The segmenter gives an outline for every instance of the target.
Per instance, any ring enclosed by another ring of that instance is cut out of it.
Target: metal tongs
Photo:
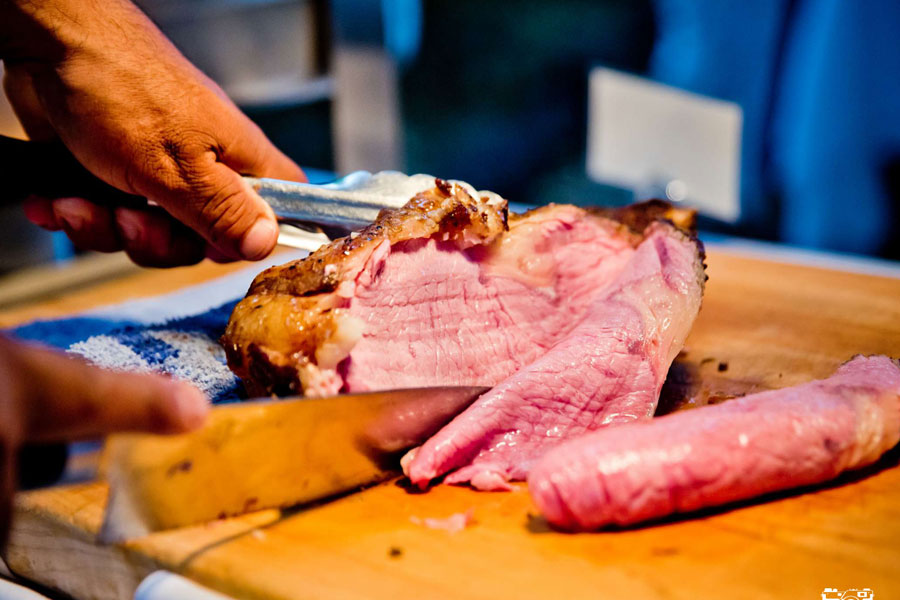
[[[416,194],[434,186],[434,177],[426,175],[408,175],[394,171],[385,171],[373,174],[366,171],[357,171],[328,184],[321,185],[291,182],[264,178],[244,177],[245,181],[270,205],[280,222],[299,227],[308,232],[319,227],[331,239],[370,224],[382,209],[400,207]],[[134,207],[147,206],[147,199],[127,194],[106,184],[92,175],[60,143],[30,142],[0,136],[0,165],[10,175],[4,178],[6,199],[19,199],[32,194],[51,198],[73,196],[83,197],[102,204]],[[487,195],[500,201],[500,197],[492,192],[477,191],[463,183],[472,194]],[[325,241],[320,234],[318,242]]]
[[[306,184],[270,179],[244,178],[271,207],[282,224],[279,243],[312,251],[330,239],[344,236],[373,222],[383,208],[400,208],[418,193],[434,187],[436,178],[427,174],[409,175],[394,171],[384,171],[372,174],[366,171],[357,171],[328,184],[320,185]],[[467,183],[455,181],[475,197],[487,197],[499,204],[505,202],[500,196],[491,191],[477,191]],[[311,232],[310,225],[316,226]]]
[[[434,186],[434,178],[426,175],[409,176],[395,171],[385,171],[373,174],[366,171],[357,171],[328,184],[309,184],[262,178],[244,177],[245,181],[269,204],[280,222],[305,228],[311,224],[321,227],[332,238],[363,227],[373,222],[382,209],[401,207],[416,194]]]

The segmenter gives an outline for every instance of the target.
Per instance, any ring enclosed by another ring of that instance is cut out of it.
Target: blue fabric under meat
[[[227,367],[224,352],[217,340],[224,332],[230,314],[237,301],[234,300],[196,315],[150,325],[132,321],[83,316],[56,320],[34,322],[6,331],[17,338],[39,342],[77,354],[102,367],[122,370],[166,373],[191,382],[207,394],[214,403],[234,402],[242,397],[243,391],[239,381]]]

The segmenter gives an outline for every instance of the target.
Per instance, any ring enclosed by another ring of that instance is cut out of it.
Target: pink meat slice
[[[348,302],[349,314],[363,323],[363,334],[339,368],[344,391],[354,392],[392,388],[443,385],[495,385],[542,355],[573,328],[600,288],[615,279],[634,253],[631,236],[622,234],[612,222],[598,219],[573,206],[557,206],[537,212],[511,226],[509,241],[489,250],[479,245],[461,252],[457,244],[428,238],[397,243],[368,263],[358,276],[354,295]]]
[[[595,432],[558,446],[536,464],[527,481],[536,506],[553,525],[572,530],[588,530],[611,524],[624,525],[754,497],[770,492],[827,481],[844,471],[873,463],[900,440],[900,365],[885,356],[858,357],[841,366],[830,378],[790,388],[756,394],[721,404],[669,415],[647,422]]]
[[[545,352],[499,384],[404,460],[404,470],[413,482],[421,486],[455,469],[445,480],[449,483],[468,483],[482,490],[507,489],[509,480],[524,480],[533,462],[562,440],[604,427],[652,417],[668,368],[684,342],[700,307],[703,280],[702,260],[696,242],[668,224],[659,222],[649,227],[642,242],[612,283],[598,291],[582,317],[572,329]]]

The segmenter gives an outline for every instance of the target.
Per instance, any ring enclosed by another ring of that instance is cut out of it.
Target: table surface
[[[98,483],[19,494],[16,504],[16,519],[6,556],[12,571],[84,600],[128,598],[141,578],[158,567],[176,571],[237,598],[393,598],[412,595],[433,598],[570,597],[693,598],[701,595],[734,598],[819,598],[823,588],[873,588],[880,598],[900,596],[900,470],[897,450],[873,467],[813,489],[783,494],[634,529],[573,535],[552,531],[535,512],[523,486],[511,493],[478,493],[465,488],[439,486],[424,494],[413,494],[393,481],[320,506],[284,513],[266,511],[196,527],[150,535],[120,547],[100,547],[93,542],[102,514],[107,488]],[[786,386],[826,375],[855,353],[900,355],[900,280],[767,261],[711,250],[708,260],[710,278],[701,312],[677,366],[688,397],[697,398]],[[0,326],[60,315],[142,296],[162,293],[233,271],[241,267],[205,264],[187,269],[142,272],[72,294],[0,314]],[[423,528],[409,517],[442,517],[471,508],[476,523],[457,534]]]

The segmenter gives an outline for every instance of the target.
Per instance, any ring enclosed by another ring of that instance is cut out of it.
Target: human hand
[[[226,97],[220,88],[189,63],[138,9],[126,0],[60,0],[38,3],[13,0],[0,7],[1,32],[7,39],[0,49],[6,69],[4,88],[29,137],[36,140],[59,138],[86,168],[107,183],[126,192],[145,197],[160,207],[111,209],[83,198],[31,198],[26,204],[26,216],[35,223],[50,230],[63,229],[78,247],[108,252],[124,249],[135,262],[153,267],[195,263],[206,255],[218,260],[261,259],[274,248],[278,229],[271,209],[241,179],[240,174],[305,181],[304,173],[269,142],[262,132]]]
[[[190,430],[202,425],[208,410],[208,401],[201,392],[189,384],[158,375],[115,372],[94,367],[77,358],[33,345],[18,343],[0,336],[0,547],[6,536],[17,477],[16,470],[18,449],[26,442],[43,442],[95,437],[122,431],[141,431],[155,433],[176,433]]]

